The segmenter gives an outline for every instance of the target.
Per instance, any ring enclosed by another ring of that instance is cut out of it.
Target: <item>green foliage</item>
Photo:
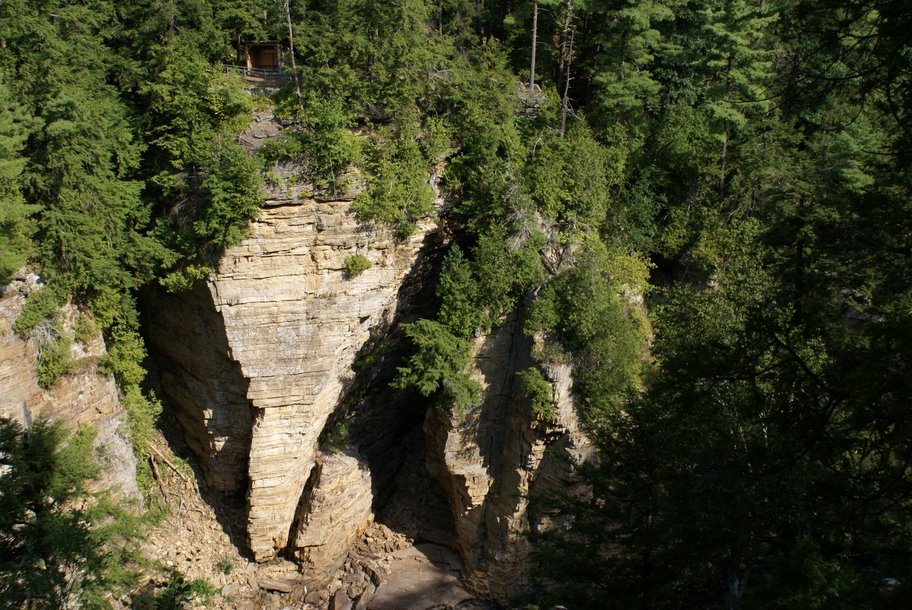
[[[76,317],[73,328],[75,340],[85,345],[96,339],[100,331],[99,327],[96,323],[93,315],[87,311],[80,311]]]
[[[148,218],[139,197],[140,184],[125,177],[138,163],[139,147],[133,143],[123,108],[110,98],[97,99],[106,89],[90,92],[77,90],[61,92],[47,102],[42,113],[43,129],[35,136],[39,150],[32,156],[35,198],[55,203],[45,209],[40,218],[42,237],[39,253],[45,265],[45,276],[71,289],[89,290],[99,286],[127,287],[136,284],[130,270],[144,268],[150,262],[140,259],[150,250],[136,228]]]
[[[343,419],[331,428],[321,441],[320,446],[322,451],[326,451],[336,453],[343,451],[351,445],[352,441],[352,431],[350,423]]]
[[[544,376],[538,367],[532,367],[517,373],[522,383],[522,388],[530,403],[533,416],[546,422],[554,421],[556,406],[553,399],[553,389],[551,384]]]
[[[111,290],[99,292],[90,305],[96,320],[101,327],[108,347],[106,355],[99,364],[99,372],[114,375],[121,390],[121,401],[127,411],[130,436],[134,451],[139,458],[137,472],[137,478],[141,489],[147,490],[152,483],[151,474],[145,459],[158,416],[163,408],[154,395],[145,395],[140,387],[146,374],[143,364],[146,352],[142,337],[138,331],[138,317],[133,299],[128,295]]]
[[[275,32],[269,29],[270,24],[274,29],[276,23],[279,19],[277,3],[263,3],[256,0],[228,0],[219,3],[217,15],[215,15],[221,30],[231,34],[231,40],[235,41],[248,40],[268,40],[275,38]]]
[[[30,124],[25,114],[12,97],[8,88],[0,81],[0,286],[5,285],[9,280],[13,272],[24,264],[32,251],[31,237],[35,227],[30,221],[30,217],[38,210],[38,206],[27,204],[21,193],[22,186],[22,176],[27,160],[22,153]]]
[[[253,103],[240,78],[220,72],[206,59],[206,50],[189,30],[168,39],[165,44],[151,48],[148,60],[156,66],[156,72],[140,87],[147,107],[144,118],[148,125],[153,164],[148,181],[162,210],[155,238],[168,250],[161,257],[166,267],[182,260],[184,267],[200,253],[210,253],[239,242],[246,233],[249,221],[256,217],[262,200],[261,180],[255,164],[234,139],[248,124]]]
[[[166,291],[174,293],[189,290],[195,282],[206,278],[213,272],[209,266],[188,264],[183,268],[169,273],[159,279],[159,283]]]
[[[643,175],[624,184],[615,199],[624,204],[614,220],[618,223],[621,234],[618,238],[633,251],[646,251],[651,247],[655,248],[657,241],[656,236],[658,228],[656,220],[659,212],[667,202],[664,194],[654,192],[648,170]]]
[[[257,151],[258,156],[263,160],[264,165],[268,168],[280,163],[299,160],[304,154],[304,147],[302,139],[297,131],[286,130],[280,134],[277,138],[267,140]]]
[[[240,145],[220,139],[213,141],[211,154],[202,164],[201,169],[205,176],[202,180],[200,193],[205,197],[207,204],[201,213],[197,214],[190,227],[191,234],[196,243],[202,243],[219,249],[239,243],[246,234],[249,222],[257,217],[262,199],[260,180],[254,164]]]
[[[502,221],[508,210],[526,203],[520,166],[527,153],[526,143],[515,115],[518,104],[516,96],[516,80],[505,64],[501,49],[493,42],[463,59],[454,60],[449,79],[441,85],[441,104],[449,114],[451,124],[458,128],[460,146],[458,152],[452,156],[445,177],[448,183],[457,183],[461,197],[454,214],[478,232],[493,223]]]
[[[345,176],[352,164],[356,164],[360,159],[361,141],[350,130],[352,120],[337,98],[326,99],[309,93],[302,108],[294,107],[291,113],[299,119],[299,127],[292,130],[286,130],[280,138],[267,142],[258,152],[267,167],[284,162],[291,162],[300,166],[303,178],[317,189],[327,189],[333,196],[344,193],[347,187]]]
[[[541,242],[533,237],[520,246],[512,248],[507,230],[501,225],[494,225],[479,237],[475,251],[474,272],[479,286],[478,295],[478,302],[482,310],[481,323],[482,327],[488,328],[500,322],[503,316],[514,310],[518,302],[528,292],[543,282],[544,275],[538,251]]]
[[[310,96],[302,116],[302,124],[305,129],[300,135],[302,151],[307,163],[307,175],[314,185],[321,188],[327,188],[334,194],[341,193],[346,188],[342,176],[352,164],[360,160],[360,141],[348,130],[350,119],[337,100],[332,99],[328,100]]]
[[[301,27],[308,29],[303,36],[299,33],[296,37],[304,46],[302,56],[314,59],[304,70],[304,83],[320,86],[330,80],[348,84],[353,106],[379,117],[398,115],[413,105],[426,86],[428,73],[436,69],[439,59],[436,36],[429,26],[432,7],[426,0],[407,0],[396,3],[377,3],[364,0],[341,0]],[[327,40],[326,32],[332,32],[333,39]]]
[[[594,32],[584,44],[597,45],[591,55],[591,67],[587,66],[592,75],[594,89],[598,94],[596,105],[605,116],[603,120],[626,123],[628,128],[642,130],[650,113],[656,106],[663,85],[652,71],[656,55],[673,55],[677,50],[657,26],[674,19],[674,11],[681,2],[649,0],[645,2],[595,4],[591,7],[592,19],[607,26]]]
[[[71,354],[72,342],[59,324],[53,324],[52,337],[47,340],[40,346],[38,358],[37,372],[38,384],[43,388],[50,388],[63,376],[70,372],[75,364],[75,360]]]
[[[534,238],[512,251],[508,244],[508,232],[502,225],[494,225],[481,235],[474,250],[474,261],[467,260],[459,247],[455,246],[446,254],[441,270],[436,295],[442,300],[437,319],[455,335],[464,338],[471,338],[479,328],[487,329],[501,322],[504,316],[514,310],[519,299],[528,291],[539,285],[544,280],[538,249],[540,242]]]
[[[145,378],[145,371],[142,367],[142,362],[146,355],[143,339],[136,331],[118,324],[106,330],[110,340],[110,346],[106,355],[98,367],[101,373],[114,375],[122,387],[138,384]]]
[[[178,571],[172,571],[167,585],[155,592],[154,607],[158,610],[180,610],[186,604],[205,604],[219,591],[208,582],[202,579],[187,580]]]
[[[441,301],[438,319],[454,336],[465,338],[471,338],[480,324],[478,286],[473,277],[472,264],[466,260],[459,246],[454,246],[446,253],[440,273],[437,294]]]
[[[134,450],[138,457],[143,457],[147,455],[150,442],[155,429],[156,421],[162,410],[161,404],[154,396],[146,397],[137,386],[129,386],[122,397],[122,403],[127,411],[130,435]]]
[[[363,255],[352,255],[345,258],[344,262],[345,274],[347,278],[352,279],[358,276],[372,266],[371,261]]]
[[[545,331],[554,333],[566,349],[573,354],[578,391],[584,402],[583,413],[594,422],[617,412],[635,396],[640,387],[647,327],[641,313],[637,312],[635,305],[625,300],[624,295],[636,296],[644,287],[646,271],[641,260],[621,252],[612,252],[595,243],[592,248],[584,252],[578,264],[553,280],[533,303],[526,325],[527,333]]]
[[[371,349],[365,353],[359,353],[352,365],[352,369],[357,372],[368,370],[382,360],[389,353],[390,349],[388,345],[380,344]]]
[[[743,570],[750,569],[755,583],[751,598],[760,608],[800,602],[811,607],[825,607],[837,599],[875,599],[878,581],[897,568],[887,560],[879,577],[850,557],[849,546],[862,557],[897,542],[874,534],[885,515],[849,525],[840,516],[831,521],[819,509],[826,504],[848,508],[846,477],[861,483],[861,463],[832,463],[832,454],[843,441],[839,427],[813,430],[820,414],[836,408],[835,421],[841,420],[842,402],[831,395],[839,368],[835,359],[841,337],[835,344],[816,334],[796,333],[789,317],[769,306],[775,296],[775,282],[756,265],[757,241],[743,238],[729,245],[719,263],[719,288],[701,292],[682,287],[670,292],[658,314],[656,357],[662,368],[644,402],[629,411],[640,431],[635,441],[647,443],[657,464],[662,464],[662,484],[651,512],[660,516],[651,536],[681,540],[674,550],[682,566],[700,557],[707,563],[693,571],[676,586],[704,587],[717,578],[743,579]],[[873,527],[864,543],[850,542],[846,528]],[[758,558],[752,540],[761,531],[765,533],[765,558]],[[813,434],[814,448],[806,445],[808,433]]]
[[[434,195],[429,183],[428,164],[416,142],[409,140],[400,140],[389,137],[367,143],[364,153],[364,164],[367,171],[367,190],[359,195],[351,207],[360,221],[385,223],[394,226],[399,238],[404,239],[414,232],[416,221],[434,212],[433,201]]]
[[[430,164],[435,165],[443,164],[448,157],[452,155],[455,151],[453,144],[454,132],[442,119],[435,117],[430,117],[427,120],[419,143],[424,157],[429,160]]]
[[[403,325],[402,329],[417,351],[409,358],[407,366],[398,368],[398,375],[392,386],[401,389],[413,387],[423,396],[428,397],[436,395],[453,405],[457,412],[462,412],[475,405],[478,398],[478,385],[468,376],[467,369],[470,358],[470,347],[466,340],[455,336],[439,323],[428,320],[418,320],[417,322]]]
[[[99,366],[101,372],[114,375],[122,389],[141,383],[146,376],[141,364],[146,355],[143,339],[138,331],[139,323],[134,301],[131,295],[111,290],[106,290],[98,293],[90,304],[90,308],[97,322],[102,328],[107,347],[107,353]]]
[[[44,388],[49,388],[72,369],[76,362],[71,354],[72,340],[65,331],[60,321],[55,319],[60,304],[54,290],[49,287],[45,287],[30,294],[13,325],[13,330],[19,334],[34,336],[38,341],[39,347],[36,373],[39,385]]]
[[[219,135],[232,136],[248,125],[252,103],[239,77],[222,73],[209,63],[191,33],[171,37],[166,44],[153,50],[152,61],[159,62],[158,72],[145,84],[143,92],[147,97],[149,108],[147,119],[154,122],[152,144],[167,155],[168,165],[163,170],[194,170],[197,165],[210,157],[212,145]]]
[[[104,498],[93,498],[86,491],[86,484],[98,471],[90,453],[95,431],[86,428],[70,439],[60,425],[38,421],[26,432],[10,419],[0,419],[0,460],[6,470],[0,480],[0,599],[6,607],[61,607],[76,602],[93,607],[108,607],[106,592],[121,590],[133,577],[128,567],[135,557],[131,549],[138,534],[135,521],[119,506]]]
[[[737,0],[610,2],[333,1],[291,4],[302,100],[289,89],[276,100],[278,114],[296,121],[285,139],[263,147],[265,165],[292,160],[318,193],[347,194],[346,181],[362,169],[367,189],[353,205],[361,221],[390,224],[402,238],[434,210],[429,175],[440,172],[446,235],[458,244],[443,259],[437,319],[405,326],[416,350],[396,383],[463,408],[475,405],[477,389],[466,374],[470,339],[533,299],[527,329],[545,334],[546,356],[573,364],[577,395],[606,459],[588,474],[594,501],[563,506],[574,518],[563,544],[535,543],[554,557],[548,585],[576,607],[711,607],[726,602],[729,607],[901,607],[909,589],[909,468],[910,293],[908,286],[912,72],[909,53],[910,12],[900,0],[799,0],[783,3]],[[48,287],[29,297],[15,331],[59,336],[45,320],[67,298],[89,304],[111,352],[102,369],[117,376],[140,452],[147,445],[158,407],[139,392],[144,352],[132,295],[151,280],[176,291],[203,277],[221,249],[240,240],[260,201],[258,169],[235,142],[253,104],[242,83],[219,66],[246,37],[285,37],[281,3],[248,0],[114,3],[105,0],[8,0],[0,8],[0,284],[27,261],[38,263]],[[655,333],[647,384],[642,382],[648,330],[641,301],[647,278],[646,254],[656,259]],[[537,94],[517,89],[528,73],[533,4],[539,6]],[[533,404],[546,411],[545,379],[530,369],[522,377]],[[46,382],[56,375],[64,348],[48,341]],[[561,138],[556,110],[567,84],[569,127]],[[168,603],[185,596],[182,580]],[[60,572],[32,570],[37,580]]]
[[[61,304],[60,299],[52,288],[46,287],[39,290],[32,292],[28,297],[19,315],[16,319],[13,325],[13,330],[19,334],[26,335],[33,329],[43,320],[52,316],[57,310]]]
[[[695,58],[706,80],[707,108],[714,134],[724,141],[728,130],[743,128],[751,114],[764,110],[768,104],[765,86],[771,78],[774,52],[764,47],[765,35],[778,18],[778,14],[764,5],[744,0],[728,0],[716,4],[710,3],[698,12],[701,23],[701,57]]]
[[[224,556],[218,560],[214,566],[216,570],[225,575],[229,575],[233,571],[234,567],[233,562],[229,556]]]

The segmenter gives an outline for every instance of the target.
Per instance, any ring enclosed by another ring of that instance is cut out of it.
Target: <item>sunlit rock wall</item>
[[[516,373],[533,365],[531,357],[532,340],[522,334],[519,322],[512,317],[490,334],[478,337],[475,342],[472,375],[482,388],[481,404],[464,414],[432,410],[426,422],[429,470],[440,483],[448,499],[455,523],[457,544],[464,560],[469,584],[480,594],[504,602],[527,589],[529,581],[530,528],[549,528],[555,516],[538,514],[534,502],[535,495],[561,493],[585,496],[587,490],[576,474],[576,466],[595,457],[595,450],[581,428],[573,406],[571,370],[567,365],[548,365],[543,368],[552,385],[556,409],[553,421],[545,422],[535,419]]]
[[[59,318],[63,331],[72,341],[71,356],[74,361],[73,369],[46,390],[38,385],[37,368],[39,353],[39,342],[36,336],[24,337],[15,333],[12,328],[29,294],[43,289],[38,276],[22,271],[0,293],[0,416],[14,419],[27,428],[40,419],[60,422],[72,432],[90,425],[96,429],[95,454],[100,463],[100,478],[93,484],[96,489],[108,489],[122,496],[135,497],[139,495],[135,478],[136,463],[126,429],[126,413],[120,402],[118,389],[112,376],[99,373],[98,364],[106,354],[105,345],[99,332],[84,342],[75,341],[73,329],[78,310],[70,303],[61,308]]]
[[[163,389],[180,410],[180,418],[210,480],[228,492],[236,488],[230,479],[247,488],[249,546],[257,560],[267,560],[289,543],[289,531],[298,503],[315,461],[316,443],[348,380],[353,359],[376,325],[389,323],[395,313],[399,288],[414,266],[433,222],[421,222],[418,231],[404,242],[395,240],[390,229],[361,226],[350,209],[351,197],[316,201],[304,187],[274,188],[247,238],[221,255],[216,271],[192,292],[157,297],[148,308],[149,333],[163,358]],[[355,278],[345,276],[345,258],[358,254],[367,257],[373,265]],[[229,444],[232,449],[222,465],[219,460]]]

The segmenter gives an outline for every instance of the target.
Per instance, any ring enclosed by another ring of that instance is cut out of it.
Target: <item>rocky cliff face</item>
[[[397,395],[387,387],[395,362],[382,342],[401,304],[409,303],[408,317],[431,315],[415,303],[433,298],[432,288],[419,281],[437,244],[430,237],[434,224],[425,221],[408,241],[398,243],[388,231],[361,226],[350,211],[351,194],[333,200],[315,199],[304,186],[275,187],[246,240],[224,252],[211,276],[183,294],[156,294],[145,300],[147,333],[162,365],[161,382],[211,488],[227,493],[246,492],[248,542],[255,559],[262,562],[285,550],[297,560],[310,586],[319,586],[335,570],[382,505],[393,522],[412,512],[395,498],[419,480],[441,511],[425,511],[433,523],[404,526],[416,538],[457,544],[470,584],[478,592],[501,601],[523,591],[528,581],[528,531],[552,526],[555,515],[543,514],[530,499],[547,492],[586,493],[574,474],[574,466],[594,454],[574,415],[570,368],[556,365],[544,368],[554,387],[556,418],[547,424],[534,418],[515,374],[532,365],[533,341],[521,333],[519,320],[513,318],[475,343],[474,375],[483,388],[483,403],[465,415],[426,410],[426,401],[413,393]],[[318,437],[332,437],[326,423],[345,395],[355,407],[349,422],[359,432],[350,438],[361,454],[328,454],[317,450]],[[345,259],[357,254],[367,257],[372,266],[354,278],[345,276]],[[351,367],[358,352],[371,364],[354,383]],[[550,254],[552,272],[562,263],[560,252]],[[428,472],[443,489],[444,500],[427,478]]]
[[[310,583],[317,584],[331,574],[372,518],[377,498],[390,496],[364,466],[390,450],[372,447],[372,439],[361,439],[370,460],[318,452],[316,443],[350,383],[352,360],[369,339],[393,320],[400,292],[406,292],[432,226],[427,222],[408,242],[398,243],[387,232],[371,232],[358,224],[350,211],[350,199],[317,202],[300,187],[273,193],[245,241],[222,255],[216,272],[189,292],[173,295],[160,294],[147,301],[147,330],[163,362],[162,383],[211,486],[226,492],[246,490],[248,542],[256,560],[263,561],[286,549],[298,560]],[[575,466],[595,453],[580,427],[572,405],[572,377],[568,366],[552,365],[544,368],[553,385],[556,416],[548,423],[534,419],[515,373],[532,366],[533,339],[522,335],[520,320],[511,317],[495,331],[476,340],[473,375],[483,388],[482,404],[463,415],[430,410],[424,423],[427,468],[446,496],[469,585],[484,596],[503,601],[523,591],[528,583],[529,530],[551,527],[556,516],[542,513],[533,502],[537,493],[587,493],[575,474]],[[356,278],[345,277],[345,258],[355,254],[365,255],[373,265]],[[369,427],[373,440],[388,437],[395,424],[374,416]]]
[[[232,359],[223,320],[211,298],[207,284],[198,283],[190,292],[176,295],[158,294],[147,301],[149,341],[167,364],[161,371],[161,386],[174,408],[173,412],[185,432],[187,443],[196,455],[209,486],[218,491],[228,493],[246,490],[248,457],[253,417],[253,408],[247,396],[248,383],[236,361]]]
[[[96,485],[130,497],[139,497],[135,477],[136,464],[130,440],[121,431],[126,418],[113,377],[98,372],[98,363],[106,354],[104,343],[99,333],[82,342],[74,341],[70,352],[75,364],[72,370],[46,390],[39,386],[36,372],[39,354],[38,340],[19,336],[11,329],[28,295],[42,289],[38,276],[23,272],[1,291],[0,298],[0,416],[17,420],[26,428],[39,419],[58,421],[71,430],[92,426],[96,428],[95,453],[101,465],[101,475]],[[64,331],[72,338],[74,321],[79,312],[68,303],[63,307],[60,315]]]
[[[159,295],[147,302],[148,334],[163,360],[162,388],[178,409],[179,418],[211,484],[224,491],[247,489],[249,547],[258,561],[266,560],[288,545],[291,526],[316,459],[317,441],[348,380],[354,356],[377,326],[389,323],[396,310],[398,288],[415,264],[432,223],[426,221],[408,241],[396,242],[388,231],[361,227],[350,210],[350,198],[317,202],[302,186],[274,190],[244,242],[226,251],[211,277],[192,291],[177,295]],[[367,257],[373,265],[355,278],[345,276],[345,258],[357,254]]]
[[[454,519],[457,543],[465,564],[467,580],[478,593],[503,602],[525,590],[528,584],[529,531],[552,527],[555,515],[541,514],[533,500],[538,494],[561,493],[583,495],[588,492],[575,473],[575,466],[594,457],[595,451],[580,427],[572,402],[572,378],[569,366],[556,364],[544,367],[552,384],[556,409],[553,421],[547,423],[534,418],[516,373],[532,365],[531,352],[532,340],[521,333],[519,321],[512,318],[491,333],[475,340],[473,376],[482,388],[482,403],[465,414],[430,411],[425,427],[428,438],[428,468],[446,492]]]
[[[292,548],[312,587],[322,586],[342,564],[348,551],[373,520],[373,499],[371,477],[367,467],[357,455],[317,452],[315,466],[299,507],[299,518],[293,529]]]

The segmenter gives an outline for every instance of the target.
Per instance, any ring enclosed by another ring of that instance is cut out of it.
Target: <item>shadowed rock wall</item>
[[[575,473],[575,466],[595,457],[595,450],[581,428],[572,402],[572,376],[568,365],[551,365],[544,367],[552,386],[556,412],[552,423],[535,419],[516,373],[532,366],[532,339],[522,334],[520,321],[512,317],[497,329],[475,340],[472,375],[482,387],[482,403],[464,414],[449,413],[439,410],[429,412],[425,425],[428,448],[428,468],[444,489],[454,517],[457,543],[465,564],[467,581],[481,595],[503,602],[525,591],[529,583],[529,530],[550,527],[555,516],[538,514],[533,500],[537,494],[564,493],[582,495],[588,492]]]
[[[181,420],[209,478],[226,491],[234,489],[229,480],[240,480],[247,490],[249,547],[258,561],[266,560],[288,545],[290,528],[303,490],[314,465],[317,440],[350,377],[352,360],[377,325],[389,323],[396,311],[398,287],[414,265],[433,222],[422,222],[414,236],[398,243],[387,229],[371,230],[359,224],[350,210],[350,198],[321,202],[310,197],[303,186],[274,190],[245,241],[225,252],[212,276],[188,293],[157,298],[147,309],[150,335],[164,361],[163,390],[179,408]],[[367,257],[373,265],[355,278],[345,277],[345,258],[357,254]],[[244,458],[246,453],[246,476],[242,478]]]

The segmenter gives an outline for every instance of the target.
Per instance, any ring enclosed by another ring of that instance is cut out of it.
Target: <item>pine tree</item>
[[[653,76],[652,65],[656,55],[670,55],[675,51],[658,26],[673,19],[676,3],[663,0],[651,0],[647,2],[620,1],[610,3],[593,3],[586,18],[591,34],[585,42],[590,63],[589,68],[595,104],[605,115],[604,120],[609,123],[618,122],[637,132],[642,132],[645,127],[644,122],[651,113],[657,111],[662,84]]]
[[[75,605],[100,608],[111,607],[107,598],[112,591],[130,583],[135,575],[130,572],[130,563],[136,559],[131,549],[138,537],[137,520],[102,494],[88,494],[86,484],[98,471],[91,452],[94,430],[86,429],[70,437],[61,425],[38,421],[26,431],[10,419],[0,418],[0,464],[5,469],[0,481],[0,600],[6,607],[51,608],[71,607]]]
[[[22,175],[27,159],[21,155],[28,133],[29,121],[13,98],[8,88],[0,82],[0,286],[5,285],[13,272],[24,264],[32,252],[31,236],[34,231],[30,217],[38,210],[38,206],[27,204],[21,193]]]

